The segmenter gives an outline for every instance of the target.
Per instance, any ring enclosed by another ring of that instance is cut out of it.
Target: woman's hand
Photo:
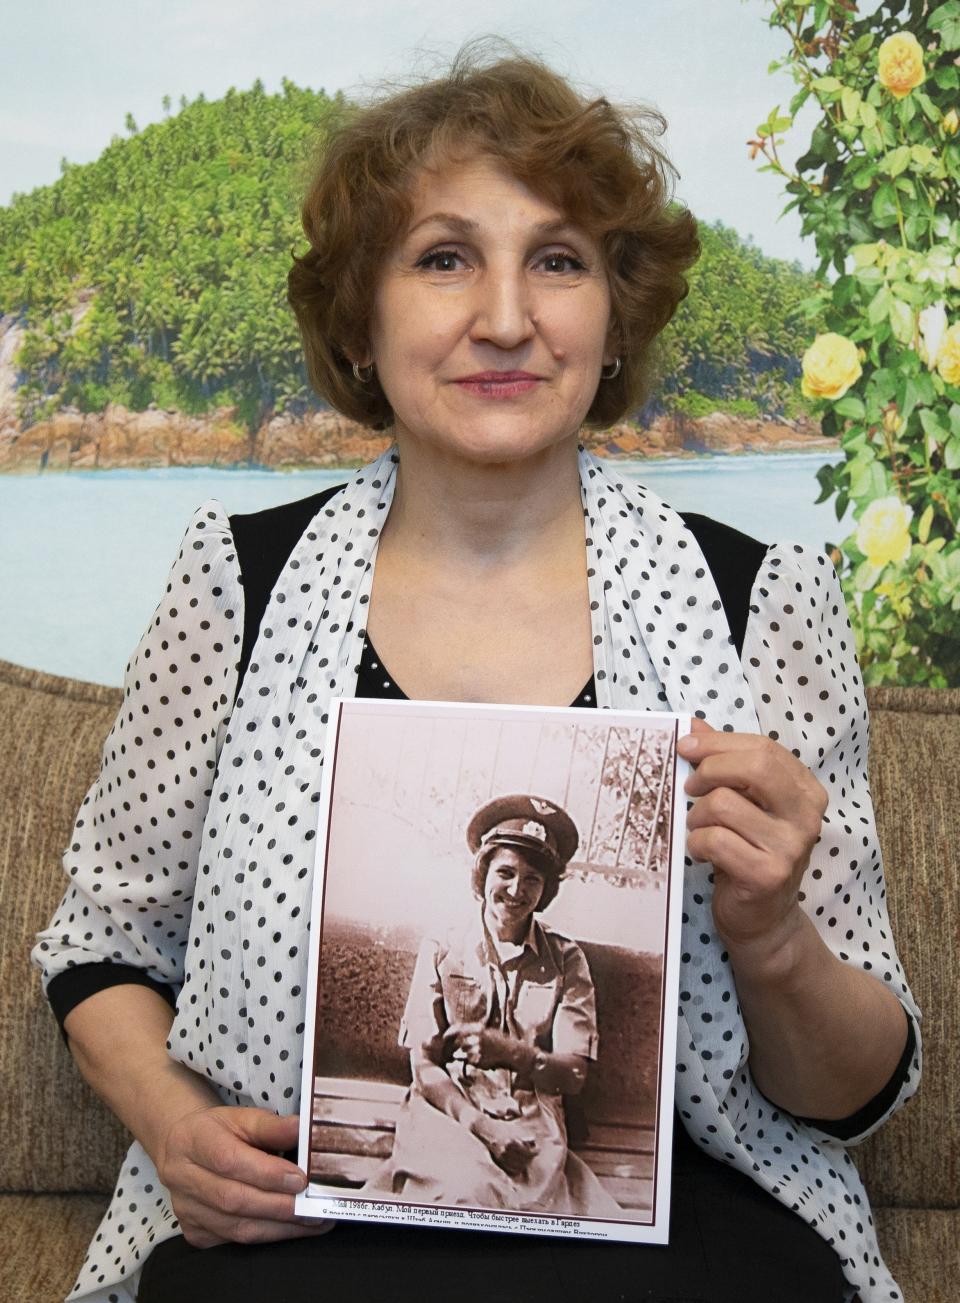
[[[523,1175],[537,1151],[536,1139],[517,1129],[523,1124],[514,1121],[494,1119],[480,1113],[471,1126],[472,1133],[485,1144],[493,1161],[511,1177]]]
[[[729,949],[749,954],[758,967],[777,961],[804,924],[798,900],[799,886],[820,832],[828,800],[826,790],[803,763],[781,745],[767,737],[717,731],[699,719],[692,720],[693,734],[680,739],[677,751],[695,767],[684,788],[688,794],[699,798],[688,816],[687,851],[695,859],[712,863],[716,870],[712,909],[718,933]]]
[[[485,1069],[503,1067],[517,1070],[527,1065],[527,1060],[532,1057],[533,1051],[531,1047],[513,1037],[481,1023],[458,1023],[450,1026],[444,1035],[445,1052],[450,1057],[456,1057],[474,1066]]]
[[[297,1143],[298,1117],[279,1117],[265,1109],[213,1106],[186,1113],[169,1126],[155,1156],[160,1179],[170,1192],[173,1209],[187,1242],[201,1249],[231,1241],[250,1244],[321,1234],[333,1227],[334,1221],[300,1218],[294,1215],[294,1195],[305,1188],[307,1179],[299,1167],[265,1150],[285,1150]]]

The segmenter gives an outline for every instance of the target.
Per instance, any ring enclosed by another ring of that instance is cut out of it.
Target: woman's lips
[[[510,398],[530,391],[540,382],[540,378],[526,373],[506,373],[501,376],[482,376],[470,377],[454,382],[464,391],[486,398]]]

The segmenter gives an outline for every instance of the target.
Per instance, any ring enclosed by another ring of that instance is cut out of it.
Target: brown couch
[[[3,816],[0,831],[0,922],[6,939],[0,950],[0,987],[4,998],[0,1036],[0,1211],[4,1252],[0,1261],[0,1299],[5,1303],[57,1303],[67,1294],[112,1188],[128,1138],[81,1079],[61,1041],[27,956],[36,930],[46,923],[65,886],[58,863],[82,797],[97,771],[100,749],[121,699],[121,691],[0,663],[0,714],[8,739],[0,763]],[[956,847],[960,834],[957,776],[960,772],[960,691],[882,688],[869,693],[873,719],[871,773],[898,949],[924,1015],[925,1074],[920,1094],[856,1154],[876,1211],[881,1246],[910,1303],[955,1303],[960,1297],[960,1036],[957,1025],[960,888]]]

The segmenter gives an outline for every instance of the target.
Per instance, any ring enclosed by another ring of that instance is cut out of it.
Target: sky
[[[669,123],[661,144],[680,174],[675,193],[702,222],[722,221],[769,255],[813,268],[817,260],[812,237],[802,237],[796,211],[780,216],[788,197],[780,175],[758,171],[764,159],[750,160],[746,143],[775,104],[785,108],[796,88],[786,69],[769,75],[768,65],[785,54],[786,34],[767,27],[770,0],[552,0],[551,5],[519,5],[516,0],[482,0],[455,7],[445,0],[185,0],[33,0],[7,7],[0,37],[0,206],[16,194],[57,180],[61,157],[78,164],[97,158],[114,134],[123,135],[128,111],[140,127],[163,118],[163,96],[217,99],[231,86],[246,90],[259,76],[268,91],[278,90],[283,76],[304,87],[361,96],[384,79],[439,72],[465,38],[489,34],[507,37],[572,79],[580,90],[657,108]],[[816,112],[806,108],[779,153],[788,166],[805,150]]]

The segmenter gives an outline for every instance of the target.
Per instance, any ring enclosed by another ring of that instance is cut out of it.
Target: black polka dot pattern
[[[100,775],[85,798],[64,863],[71,884],[32,955],[48,979],[71,964],[110,959],[136,964],[182,988],[168,1046],[173,1056],[208,1079],[226,1102],[290,1112],[298,1108],[307,962],[306,934],[326,720],[331,697],[355,695],[359,674],[383,670],[364,633],[377,539],[392,498],[396,455],[393,449],[364,469],[322,507],[298,541],[274,589],[232,714],[243,613],[242,589],[226,515],[219,502],[205,502],[191,520],[162,603],[128,665],[123,706],[105,745]],[[804,906],[835,953],[890,985],[914,1019],[919,1016],[898,962],[890,931],[866,771],[867,716],[851,633],[835,573],[826,558],[789,544],[771,546],[755,583],[743,657],[738,660],[716,590],[695,538],[672,508],[581,450],[580,459],[595,653],[595,678],[585,689],[601,708],[671,709],[705,716],[715,727],[771,734],[812,768],[831,795],[825,825],[804,884]],[[846,1145],[776,1109],[755,1089],[747,1063],[748,1043],[729,963],[712,927],[710,866],[687,863],[677,1035],[677,1106],[691,1136],[715,1157],[737,1167],[815,1227],[838,1251],[850,1286],[867,1303],[902,1298],[879,1255],[869,1205]],[[178,1227],[150,1158],[134,1143],[70,1299],[134,1303],[140,1262]],[[891,1112],[915,1091],[920,1072],[919,1037],[915,1062]]]

